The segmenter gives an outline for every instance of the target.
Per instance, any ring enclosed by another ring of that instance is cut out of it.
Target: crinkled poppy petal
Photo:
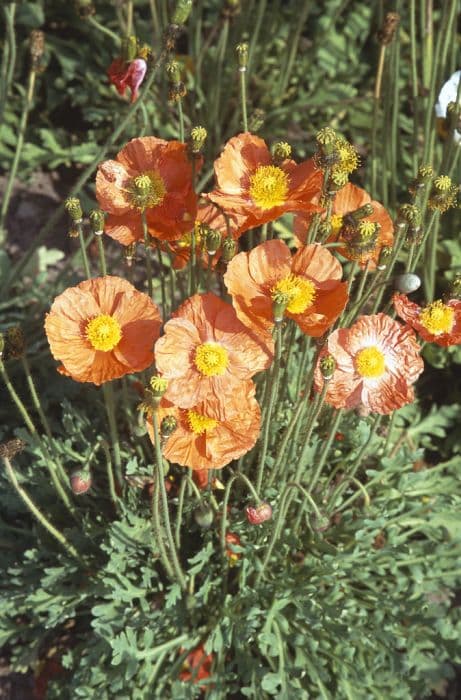
[[[265,287],[272,282],[282,278],[289,274],[291,270],[291,254],[287,245],[282,241],[275,239],[261,244],[255,247],[249,254],[248,271],[257,286]]]
[[[255,282],[249,271],[249,253],[242,252],[235,256],[228,265],[224,280],[226,286],[233,299],[233,303],[238,317],[244,325],[254,329],[258,333],[262,333],[265,341],[268,335],[267,331],[274,326],[271,298],[260,285]]]
[[[248,132],[244,132],[234,137],[229,140],[219,158],[215,161],[214,168],[218,189],[230,195],[238,195],[248,190],[250,175],[261,165],[269,165],[273,162],[268,148],[263,139]]]
[[[343,271],[340,262],[332,255],[330,251],[319,244],[311,244],[301,248],[294,254],[292,262],[292,272],[296,275],[304,275],[315,281],[316,287],[327,290],[335,287],[337,282],[341,280]]]
[[[319,290],[312,306],[303,313],[299,314],[293,314],[287,313],[287,316],[292,318],[298,325],[304,334],[314,337],[319,337],[323,335],[329,327],[331,327],[344,310],[348,300],[348,283],[338,282],[334,288],[326,291]]]
[[[99,166],[96,177],[96,196],[100,206],[103,210],[109,213],[121,215],[126,213],[132,209],[132,205],[129,190],[130,183],[132,178],[135,173],[127,169],[125,165],[115,160],[109,160],[104,162]]]
[[[168,145],[169,141],[155,137],[141,137],[131,139],[117,155],[117,161],[131,171],[138,174],[152,170],[155,164],[161,159],[165,149]]]
[[[132,210],[122,215],[109,214],[105,223],[105,233],[109,236],[123,245],[127,246],[139,240],[143,240],[143,230],[140,212],[135,210]]]
[[[146,215],[150,235],[159,239],[172,241],[177,240],[185,234],[190,232],[194,225],[197,207],[197,198],[195,192],[190,188],[180,193],[167,193],[162,203],[156,207],[147,210]]]

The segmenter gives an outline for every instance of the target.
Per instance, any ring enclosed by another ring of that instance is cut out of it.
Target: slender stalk
[[[9,5],[4,7],[5,23],[6,35],[2,58],[1,77],[0,110],[0,130],[3,123],[3,117],[11,84],[13,79],[14,69],[16,61],[16,41],[14,28],[14,24],[16,8],[16,2],[11,2]]]
[[[157,484],[160,490],[165,528],[173,569],[182,589],[186,591],[187,587],[186,580],[179,561],[178,556],[173,537],[170,520],[168,499],[164,481],[163,466],[163,459],[161,450],[159,429],[157,412],[154,411],[152,418],[154,433],[154,441],[157,470]]]
[[[100,263],[100,268],[102,276],[107,276],[107,268],[104,248],[104,244],[102,238],[102,234],[98,234],[94,237],[96,237],[98,248],[99,259]]]
[[[147,282],[148,288],[148,293],[151,298],[153,297],[153,288],[152,271],[151,252],[150,239],[148,231],[148,228],[145,211],[141,211],[141,216],[143,231],[145,253],[146,267]]]
[[[193,228],[191,232],[191,242],[190,244],[191,248],[189,260],[189,282],[188,286],[189,292],[189,297],[195,293],[196,289],[195,269],[196,265],[196,247],[195,228]]]
[[[183,144],[185,140],[185,138],[184,117],[182,104],[182,100],[178,99],[177,103],[178,107],[179,132],[179,139]]]
[[[121,491],[123,483],[123,478],[121,460],[120,445],[115,412],[115,404],[113,388],[111,382],[105,382],[102,386],[111,439],[111,445],[113,450],[115,467],[115,471],[117,483],[117,486]]]
[[[159,267],[159,271],[161,287],[161,301],[163,317],[165,319],[167,316],[167,305],[166,288],[162,252],[159,241],[156,239],[156,245],[158,257]],[[170,300],[173,302],[173,299]]]
[[[151,507],[153,525],[161,560],[164,568],[170,580],[174,581],[175,579],[173,568],[170,562],[164,540],[164,534],[160,516],[160,500],[161,496],[160,491],[160,485],[159,481],[164,479],[163,474],[160,474],[157,470],[154,480],[154,490]]]
[[[128,37],[132,34],[133,30],[133,0],[128,0],[126,4],[126,36]]]
[[[100,32],[105,34],[105,35],[110,37],[117,47],[119,47],[121,43],[120,38],[117,34],[104,25],[100,24],[98,20],[94,16],[90,16],[87,18],[87,22]]]
[[[22,500],[43,527],[64,547],[69,554],[82,564],[85,563],[75,548],[60,531],[56,529],[39,509],[27,493],[19,483],[12,465],[7,456],[2,457],[8,476],[14,488]]]
[[[419,93],[417,66],[417,50],[416,27],[415,19],[416,15],[415,0],[410,0],[410,42],[411,64],[411,78],[412,96],[413,118],[413,142],[411,151],[413,172],[416,173],[418,165],[418,146],[419,124],[419,101],[418,97]]]
[[[179,551],[181,544],[181,532],[182,516],[186,491],[186,487],[190,487],[194,493],[199,503],[201,502],[202,498],[200,491],[189,476],[184,476],[181,480],[178,496],[178,502],[176,518],[175,533],[175,546]]]
[[[81,252],[83,265],[84,267],[86,278],[89,279],[91,278],[91,274],[87,252],[87,248],[84,237],[83,231],[83,227],[81,223],[77,223],[76,226],[78,231],[79,237],[79,241]]]
[[[338,409],[332,422],[329,431],[326,442],[322,446],[322,454],[315,470],[309,486],[309,492],[313,491],[321,475],[324,466],[329,455],[330,450],[344,412],[344,409]]]
[[[300,482],[303,470],[305,466],[306,457],[310,447],[310,441],[315,424],[315,423],[323,405],[326,392],[329,384],[325,381],[320,393],[316,394],[308,419],[306,428],[306,432],[303,438],[303,450],[299,459],[295,479],[296,482]]]
[[[29,74],[27,91],[18,129],[18,134],[16,144],[16,148],[5,189],[2,205],[0,212],[0,246],[4,245],[7,237],[7,232],[5,228],[5,222],[11,196],[13,184],[16,176],[23,148],[29,113],[31,109],[33,102],[36,74],[35,70],[31,68]]]
[[[242,117],[243,131],[246,132],[248,131],[247,104],[246,103],[246,73],[247,69],[246,66],[239,66],[240,82],[240,93],[241,103]]]
[[[377,194],[377,168],[378,164],[377,151],[379,110],[381,95],[381,89],[384,67],[386,49],[386,45],[381,44],[375,81],[373,100],[372,130],[371,135],[371,193],[374,198]]]
[[[109,487],[109,491],[110,497],[116,511],[119,511],[118,497],[116,492],[115,481],[113,472],[111,456],[109,447],[108,443],[104,439],[100,442],[104,452],[106,463],[106,471],[108,479]]]

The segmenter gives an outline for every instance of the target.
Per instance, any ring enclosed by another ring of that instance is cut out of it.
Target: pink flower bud
[[[248,522],[253,525],[257,525],[261,524],[266,521],[271,519],[272,515],[272,508],[269,503],[263,502],[259,506],[255,507],[249,506],[246,509],[246,513]]]
[[[81,470],[79,470],[72,473],[70,477],[70,483],[72,490],[75,495],[80,495],[88,492],[92,485],[92,478],[90,472]]]

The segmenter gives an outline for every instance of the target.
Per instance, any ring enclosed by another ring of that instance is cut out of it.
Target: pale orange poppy
[[[361,317],[349,328],[341,328],[331,333],[322,351],[315,373],[315,387],[318,392],[322,389],[324,381],[320,368],[320,360],[326,355],[331,355],[336,363],[332,378],[328,381],[325,401],[336,408],[350,408],[359,407],[380,414],[387,414],[414,400],[413,384],[422,372],[424,367],[415,334],[408,326],[404,326],[385,314],[380,313],[375,315]]]
[[[145,211],[150,236],[165,240],[175,240],[191,229],[196,216],[197,198],[193,188],[192,175],[192,167],[188,157],[186,145],[178,141],[167,141],[154,137],[133,138],[117,155],[116,159],[103,162],[99,167],[96,178],[96,194],[100,207],[109,214],[106,221],[105,232],[125,246],[143,238],[141,212]]]
[[[234,392],[238,395],[241,382],[250,378],[270,365],[273,352],[239,320],[233,307],[212,293],[192,296],[174,313],[174,317],[164,325],[164,334],[157,342],[155,347],[156,367],[163,377],[169,380],[165,397],[182,408],[188,408],[211,398],[219,400]],[[233,411],[233,402],[223,401],[223,413],[229,407]]]
[[[372,200],[369,194],[363,189],[352,184],[348,183],[336,193],[333,203],[331,222],[331,233],[327,242],[339,242],[345,245],[336,248],[337,252],[347,259],[357,260],[360,266],[364,267],[368,261],[369,270],[375,269],[383,246],[392,246],[394,238],[393,234],[394,228],[392,220],[386,209],[378,201]],[[347,216],[367,204],[371,204],[374,212],[369,216],[361,218],[362,237],[365,241],[360,244],[369,250],[354,250],[354,240],[348,240]],[[311,221],[311,216],[300,213],[294,219],[295,245],[305,244],[307,232]],[[375,234],[369,224],[379,224],[379,229]]]
[[[112,275],[83,281],[78,286],[67,289],[55,299],[45,321],[45,329],[53,356],[62,363],[63,367],[60,371],[78,381],[100,384],[146,368],[153,363],[153,346],[159,335],[161,323],[159,309],[146,294],[138,291],[127,281]]]
[[[312,159],[296,164],[292,159],[286,159],[280,164],[274,164],[272,156],[264,140],[246,131],[230,139],[227,143],[221,155],[214,163],[217,188],[208,195],[209,199],[219,205],[225,211],[246,219],[239,222],[239,233],[276,219],[286,212],[301,211],[317,211],[321,208],[313,201],[320,193],[324,176]]]
[[[394,306],[398,315],[415,330],[426,342],[432,342],[441,346],[447,346],[461,344],[461,300],[451,299],[447,301],[437,300],[424,307],[410,301],[406,295],[396,293],[393,297]]]
[[[244,324],[266,334],[274,325],[274,302],[281,297],[287,300],[285,316],[294,320],[305,334],[315,337],[323,335],[339,316],[345,307],[348,299],[347,284],[341,281],[342,267],[338,260],[325,248],[317,244],[306,246],[300,249],[292,256],[287,245],[279,240],[272,240],[261,244],[249,252],[239,253],[229,264],[224,279],[227,289],[232,296],[237,315]]]
[[[259,406],[255,398],[255,386],[251,379],[239,384],[238,394],[218,398],[213,397],[187,409],[182,409],[163,397],[158,412],[158,418],[160,426],[164,417],[173,416],[177,422],[177,428],[163,443],[162,448],[163,454],[169,461],[195,470],[212,469],[220,469],[249,451],[255,444],[259,434],[261,417]],[[147,420],[147,428],[152,441],[155,442],[151,416]]]

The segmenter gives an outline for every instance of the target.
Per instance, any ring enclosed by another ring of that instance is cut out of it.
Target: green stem
[[[175,536],[175,546],[179,551],[181,544],[181,532],[182,516],[184,505],[184,500],[186,492],[186,488],[189,486],[194,493],[199,503],[201,502],[202,498],[200,491],[192,479],[188,476],[184,476],[181,480],[178,496],[178,504],[176,517]]]
[[[309,486],[309,492],[313,492],[314,489],[321,475],[324,466],[329,455],[330,450],[343,415],[344,409],[338,409],[336,412],[335,417],[330,427],[326,442],[322,446],[322,454]]]
[[[16,40],[15,36],[14,25],[16,6],[16,2],[11,2],[9,5],[4,7],[5,22],[6,35],[2,58],[1,77],[0,110],[0,130],[3,124],[3,118],[9,92],[13,77],[16,60]]]
[[[196,289],[195,266],[196,268],[196,247],[195,228],[193,228],[191,232],[191,248],[189,260],[189,282],[188,286],[189,292],[189,297],[195,293]]]
[[[373,102],[372,128],[371,137],[371,193],[372,197],[377,197],[377,173],[378,159],[377,155],[378,135],[379,110],[381,95],[381,89],[385,58],[386,48],[385,44],[381,44],[376,75]]]
[[[32,68],[29,73],[28,86],[25,100],[19,125],[15,152],[6,185],[0,215],[0,246],[3,246],[7,237],[7,232],[5,228],[5,223],[13,186],[20,160],[22,152],[29,113],[33,102],[36,72]]]
[[[84,562],[75,548],[60,531],[55,528],[43,514],[18,482],[15,472],[10,461],[7,457],[3,457],[3,461],[5,465],[8,476],[14,488],[22,500],[43,527],[64,547],[69,554],[82,564],[84,564]]]
[[[240,82],[240,89],[241,105],[242,115],[243,131],[246,132],[248,131],[247,105],[246,102],[246,66],[239,66]]]
[[[118,498],[116,491],[114,475],[113,472],[111,456],[109,446],[106,440],[102,440],[101,443],[104,452],[106,463],[106,471],[108,479],[110,497],[116,511],[119,509]]]
[[[117,47],[119,47],[121,43],[119,36],[107,27],[99,23],[94,16],[89,16],[87,19],[88,24],[92,25],[96,29],[107,36],[108,36],[113,40]]]
[[[107,268],[105,255],[104,248],[104,244],[102,238],[102,234],[96,234],[95,236],[97,241],[99,258],[100,262],[100,268],[102,276],[107,276]]]
[[[143,231],[145,253],[148,293],[151,298],[153,297],[152,265],[151,258],[151,253],[150,238],[149,236],[146,215],[145,211],[141,211],[141,216]]]
[[[166,319],[167,315],[167,307],[166,288],[164,271],[164,267],[161,247],[159,241],[156,240],[156,244],[159,266],[159,271],[161,287],[161,302],[163,318]],[[171,299],[171,303],[173,303],[173,299]]]
[[[306,432],[303,436],[303,447],[301,455],[299,459],[295,479],[296,482],[300,482],[307,454],[311,446],[310,441],[315,424],[315,423],[323,405],[326,392],[329,384],[325,381],[324,382],[321,392],[316,394],[316,395],[309,414],[306,428]]]
[[[111,439],[112,446],[114,457],[116,478],[118,487],[121,491],[123,484],[123,478],[121,462],[121,458],[119,438],[116,420],[115,409],[115,404],[113,388],[111,382],[105,382],[102,386]]]
[[[180,99],[179,98],[177,102],[178,106],[178,110],[179,130],[179,139],[183,144],[185,140],[184,117],[182,105],[182,100]]]
[[[91,274],[87,252],[87,249],[84,237],[83,231],[83,227],[81,223],[76,224],[79,236],[79,240],[83,264],[85,272],[86,278],[89,279],[91,278]]]

